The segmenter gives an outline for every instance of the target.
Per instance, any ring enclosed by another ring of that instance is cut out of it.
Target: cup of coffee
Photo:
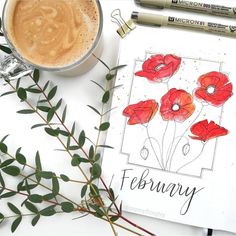
[[[89,70],[96,64],[97,60],[95,56],[100,57],[102,50],[102,36],[103,18],[101,6],[99,0],[6,0],[3,11],[3,30],[7,41],[15,57],[21,61],[34,67],[42,70],[58,72],[64,75],[72,75],[85,73]]]

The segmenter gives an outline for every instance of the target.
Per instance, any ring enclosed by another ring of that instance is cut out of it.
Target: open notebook
[[[140,26],[121,41],[119,64],[127,64],[125,68],[119,71],[116,81],[116,85],[123,85],[114,91],[112,106],[117,108],[112,111],[110,119],[111,127],[107,135],[106,144],[114,147],[114,150],[105,150],[103,160],[103,174],[105,179],[112,182],[112,186],[123,203],[124,210],[167,220],[196,226],[236,232],[236,121],[236,97],[234,93],[236,86],[236,73],[235,58],[236,52],[235,39],[199,33],[169,29],[160,29]]]

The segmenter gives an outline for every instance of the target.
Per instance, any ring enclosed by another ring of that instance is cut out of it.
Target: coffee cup
[[[102,38],[103,18],[102,9],[99,0],[10,0],[6,0],[3,11],[3,29],[6,40],[14,55],[19,61],[42,70],[54,72],[68,76],[72,76],[82,74],[90,70],[97,62],[97,58],[102,54]]]

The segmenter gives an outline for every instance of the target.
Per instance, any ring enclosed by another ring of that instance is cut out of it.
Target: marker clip
[[[117,24],[119,27],[117,31],[121,38],[123,38],[130,32],[135,29],[136,26],[133,20],[131,19],[127,21],[126,21],[122,18],[120,9],[115,9],[111,14],[111,20],[112,22]]]

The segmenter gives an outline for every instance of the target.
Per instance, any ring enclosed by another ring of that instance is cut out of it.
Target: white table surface
[[[14,96],[0,99],[1,114],[0,119],[0,137],[9,134],[11,135],[8,141],[9,145],[13,151],[20,146],[24,147],[24,153],[33,156],[36,150],[40,150],[42,154],[42,158],[45,166],[50,169],[67,173],[76,177],[76,172],[70,171],[70,165],[66,163],[64,155],[55,152],[51,150],[58,147],[58,143],[51,138],[46,136],[41,130],[31,131],[29,127],[37,121],[37,118],[27,117],[18,115],[14,112],[25,105],[18,104],[18,100]],[[82,76],[75,78],[61,78],[56,75],[44,72],[42,76],[45,81],[49,79],[58,85],[60,94],[68,105],[69,115],[72,121],[75,119],[78,123],[78,127],[85,129],[89,137],[95,137],[95,132],[93,128],[98,122],[97,118],[91,111],[86,108],[87,103],[96,105],[98,101],[97,97],[100,96],[97,89],[93,86],[89,80],[92,79],[102,82],[105,71],[103,65],[99,64],[88,73]],[[75,236],[79,235],[84,236],[111,236],[112,233],[109,225],[93,217],[87,217],[77,220],[71,220],[75,216],[67,215],[59,215],[49,218],[42,218],[35,228],[31,227],[30,223],[30,219],[25,219],[15,234],[18,236],[29,236],[27,235],[42,236],[46,235],[55,236]],[[110,14],[113,9],[120,8],[125,19],[127,19],[132,11],[139,8],[133,4],[133,0],[101,0],[104,13],[104,32],[105,48],[102,57],[102,59],[112,66],[116,63],[119,44],[119,38],[115,32],[117,26],[110,22]],[[195,227],[187,226],[133,214],[125,213],[128,218],[141,225],[160,236],[203,236],[202,229]],[[11,235],[9,222],[0,226],[0,235],[7,236]],[[67,193],[71,196],[76,197],[80,195],[75,185],[67,187]],[[197,17],[197,15],[192,13],[174,12],[170,10],[165,10],[163,14],[173,13],[179,16],[187,16]],[[210,1],[211,2],[228,5],[233,5],[235,0],[218,0]],[[214,236],[231,236],[236,235],[225,232],[215,231]],[[227,19],[212,17],[215,21],[229,23],[234,21]],[[118,230],[119,236],[130,236],[131,234],[119,229]],[[3,202],[0,202],[0,211],[5,210]],[[4,1],[0,0],[0,8],[2,8]],[[202,16],[202,19],[209,19],[209,16]],[[0,88],[1,93],[6,88]]]

